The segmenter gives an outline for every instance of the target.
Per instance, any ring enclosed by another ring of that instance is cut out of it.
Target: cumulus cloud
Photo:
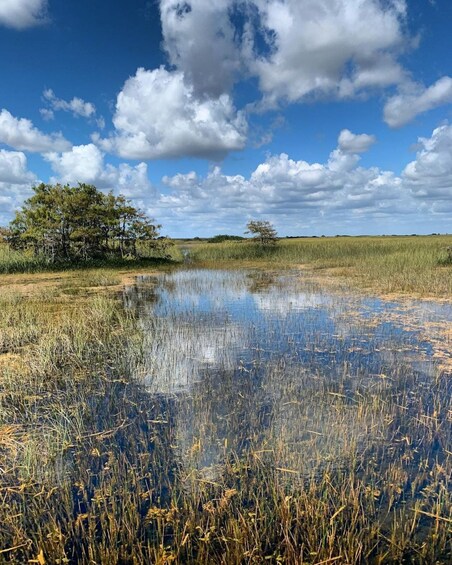
[[[349,129],[345,129],[340,132],[338,140],[338,146],[340,150],[344,153],[361,153],[365,152],[376,142],[376,138],[374,135],[362,134],[353,134]]]
[[[36,175],[28,170],[27,159],[24,153],[0,149],[0,225],[6,225],[10,220],[13,214],[14,210],[30,193],[32,185],[37,183],[37,179]]]
[[[387,2],[371,0],[253,0],[259,11],[261,31],[266,43],[268,54],[259,54],[255,38],[250,52],[249,65],[251,72],[258,77],[261,89],[270,105],[283,98],[292,103],[313,95],[345,97],[352,96],[367,88],[384,87],[401,82],[405,74],[397,59],[400,50],[407,41],[403,29],[406,12],[405,0],[391,0]]]
[[[449,202],[449,208],[452,201],[452,125],[444,125],[435,129],[430,138],[419,138],[420,148],[416,155],[416,159],[408,164],[405,168],[402,176],[405,184],[416,198],[436,204],[436,208],[440,202]]]
[[[406,0],[251,0],[247,2],[236,0],[160,0],[161,21],[165,48],[171,64],[184,73],[197,94],[216,96],[229,91],[238,76],[256,76],[267,105],[275,105],[282,100],[292,102],[319,95],[349,97],[371,88],[380,88],[400,83],[406,79],[406,73],[397,60],[400,53],[410,42],[404,31],[406,15]]]
[[[0,5],[0,25],[2,25],[20,30],[38,25],[45,21],[45,18],[47,6],[47,0],[1,0]]]
[[[428,88],[417,84],[407,83],[401,92],[388,100],[384,108],[384,118],[387,124],[391,127],[400,127],[408,123],[420,114],[445,104],[452,104],[452,77],[444,76]]]
[[[365,145],[369,146],[370,140],[350,133],[345,152],[339,147],[332,151],[326,163],[310,163],[306,161],[291,159],[287,154],[271,155],[247,177],[240,175],[224,175],[217,166],[205,177],[200,177],[194,172],[167,177],[162,180],[171,192],[161,196],[156,204],[159,218],[170,223],[179,217],[188,217],[198,229],[217,231],[222,228],[236,230],[237,223],[244,226],[248,217],[257,215],[273,221],[281,230],[306,228],[318,222],[324,225],[330,222],[342,224],[345,217],[354,218],[389,217],[399,207],[409,212],[410,207],[405,201],[407,195],[399,177],[390,171],[383,171],[376,167],[366,168],[359,166],[359,154],[350,152],[353,140],[358,151],[363,151]],[[341,132],[340,138],[344,143],[344,136]]]
[[[82,99],[77,97],[72,98],[70,101],[63,100],[56,97],[52,89],[46,89],[43,93],[44,100],[47,101],[50,106],[50,110],[45,108],[40,110],[43,117],[50,117],[50,112],[61,110],[62,111],[69,112],[78,117],[91,118],[96,114],[96,110],[95,105],[90,102],[86,102]]]
[[[19,150],[34,152],[59,151],[65,151],[71,148],[71,143],[64,138],[61,133],[53,133],[49,135],[43,133],[36,128],[30,120],[23,118],[15,118],[7,109],[2,109],[0,113],[0,142]]]
[[[20,185],[9,183],[0,182],[0,226],[7,226],[12,219],[16,210],[22,205],[24,200],[30,197],[32,193],[31,188],[32,185]]]
[[[46,160],[50,162],[53,170],[57,176],[51,181],[58,181],[64,183],[82,183],[93,184],[102,189],[111,189],[124,194],[129,197],[146,198],[153,195],[153,189],[148,177],[147,163],[140,163],[133,167],[126,163],[121,163],[118,167],[104,163],[104,153],[93,144],[75,146],[69,151],[61,153],[52,152],[45,155]]]
[[[215,158],[223,156],[230,151],[242,149],[245,145],[247,125],[242,112],[237,113],[228,94],[223,94],[217,98],[195,96],[193,86],[185,81],[183,73],[176,71],[170,72],[161,67],[151,71],[140,68],[134,77],[129,78],[117,98],[116,109],[113,121],[117,133],[106,140],[94,135],[93,140],[105,150],[119,154],[122,158],[149,159],[186,156]]]
[[[166,189],[155,204],[155,213],[163,223],[181,232],[181,225],[187,230],[185,234],[207,235],[217,233],[239,233],[251,216],[271,220],[282,234],[314,233],[404,233],[413,231],[414,224],[420,232],[450,231],[450,215],[452,211],[452,124],[445,124],[433,130],[430,137],[419,138],[417,155],[400,173],[375,167],[360,166],[360,153],[374,141],[373,136],[341,131],[338,140],[338,145],[323,162],[311,162],[290,158],[287,154],[269,155],[249,176],[224,174],[217,166],[205,176],[199,176],[195,171],[163,178]]]
[[[241,56],[239,46],[236,41],[237,30],[231,21],[230,12],[235,3],[233,0],[193,0],[189,2],[181,2],[177,0],[161,0],[160,6],[162,30],[164,39],[164,47],[168,55],[170,63],[183,72],[197,94],[218,97],[225,92],[229,92],[241,66]]]
[[[20,185],[32,183],[36,180],[36,176],[27,169],[27,160],[24,152],[8,151],[0,148],[0,183],[18,184]]]
[[[125,158],[142,159],[172,158],[181,156],[220,159],[228,153],[245,148],[248,130],[245,112],[277,107],[282,102],[299,102],[319,97],[345,98],[363,95],[376,88],[384,88],[409,82],[409,76],[397,59],[412,43],[406,32],[407,0],[225,0],[159,0],[164,50],[168,57],[169,68],[146,70],[141,68],[127,80],[118,96],[113,121],[115,131],[106,136],[96,133],[91,139],[103,149]],[[236,111],[232,98],[235,82],[242,80],[256,80],[263,100],[251,102],[243,111]],[[360,139],[353,142],[367,146],[372,140]],[[270,133],[260,135],[263,141],[271,139]],[[351,147],[349,153],[357,153],[355,147]],[[62,101],[66,109],[71,103]]]

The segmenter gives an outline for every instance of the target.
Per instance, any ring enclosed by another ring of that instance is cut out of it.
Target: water
[[[413,466],[420,457],[439,457],[443,449],[450,449],[450,430],[439,441],[425,438],[425,425],[415,424],[425,417],[447,426],[450,411],[447,406],[437,407],[440,399],[451,399],[448,333],[452,319],[451,305],[424,301],[390,301],[343,292],[333,292],[304,280],[299,272],[230,271],[190,269],[156,277],[138,277],[136,284],[125,291],[125,307],[137,310],[145,337],[145,359],[139,376],[150,396],[170,403],[175,429],[175,450],[187,472],[193,468],[211,479],[218,477],[227,454],[271,453],[271,464],[302,478],[331,464],[335,468],[346,467],[361,457],[376,457],[382,467],[390,462],[388,457],[405,457],[413,452]]]

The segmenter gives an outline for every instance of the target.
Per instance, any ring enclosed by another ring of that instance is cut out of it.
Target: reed
[[[9,249],[9,247],[0,243],[0,273],[4,274],[20,272],[28,273],[35,272],[48,268],[48,263],[44,258],[35,256],[33,254]]]

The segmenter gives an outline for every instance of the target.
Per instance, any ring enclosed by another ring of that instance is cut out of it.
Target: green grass
[[[18,251],[10,249],[7,245],[0,243],[0,274],[21,273],[33,273],[47,271],[57,271],[77,269],[98,268],[102,269],[105,268],[126,268],[177,263],[182,261],[182,255],[179,248],[176,246],[169,247],[165,257],[157,256],[153,257],[151,256],[138,259],[113,257],[102,259],[86,261],[82,261],[78,263],[70,262],[63,262],[53,263],[44,257],[36,256],[30,251]]]
[[[182,246],[189,250],[189,257],[195,264],[218,267],[238,267],[250,265],[273,266],[280,268],[302,265],[309,271],[336,277],[356,286],[384,293],[406,293],[424,296],[449,297],[452,293],[452,266],[447,248],[452,245],[452,236],[417,236],[413,237],[358,237],[281,239],[276,246],[267,248],[248,241],[216,243],[193,243],[189,246]],[[27,253],[9,250],[6,246],[0,246],[0,273],[29,273],[47,270],[82,269],[92,268],[113,273],[114,269],[180,264],[183,258],[180,246],[170,247],[170,259],[153,258],[136,261],[113,259],[75,265],[69,264],[52,265]],[[100,281],[101,275],[91,286],[108,286]]]
[[[21,272],[28,273],[41,271],[49,268],[48,262],[44,258],[36,257],[32,254],[19,251],[10,250],[5,244],[0,244],[0,273],[4,274]]]
[[[257,264],[282,268],[298,265],[302,265],[321,274],[323,271],[340,278],[352,280],[354,285],[386,293],[413,293],[426,296],[449,297],[452,293],[452,266],[448,260],[447,246],[452,245],[452,236],[418,236],[414,237],[365,237],[281,239],[275,247],[264,248],[254,243],[248,242],[212,244],[201,244],[192,247],[190,255],[195,263],[219,266]]]

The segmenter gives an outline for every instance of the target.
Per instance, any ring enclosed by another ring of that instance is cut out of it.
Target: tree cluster
[[[163,238],[159,238],[159,226],[154,224],[144,213],[137,209],[123,196],[115,196],[111,193],[105,194],[92,185],[80,184],[78,186],[41,184],[33,189],[34,193],[17,213],[10,225],[6,238],[11,247],[18,249],[33,249],[36,254],[44,256],[50,261],[76,261],[117,256],[123,258],[130,256],[136,258],[140,255],[140,249],[151,248],[160,252],[164,250],[165,244]]]

